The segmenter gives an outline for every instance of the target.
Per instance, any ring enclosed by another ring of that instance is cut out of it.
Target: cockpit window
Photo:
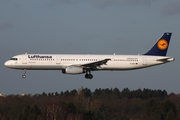
[[[12,58],[9,60],[13,60],[17,61],[19,59],[17,58]]]

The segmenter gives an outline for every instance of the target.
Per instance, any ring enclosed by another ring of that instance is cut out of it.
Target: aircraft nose
[[[3,64],[7,67],[11,67],[9,66],[11,65],[9,61],[7,61]]]

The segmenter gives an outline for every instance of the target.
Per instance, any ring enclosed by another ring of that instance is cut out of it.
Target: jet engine
[[[74,66],[68,66],[66,69],[62,70],[62,73],[67,74],[78,74],[85,73],[84,69],[80,67]]]

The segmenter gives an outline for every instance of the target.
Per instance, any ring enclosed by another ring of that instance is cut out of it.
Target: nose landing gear
[[[22,78],[26,78],[26,69],[24,69],[24,75],[23,73]]]

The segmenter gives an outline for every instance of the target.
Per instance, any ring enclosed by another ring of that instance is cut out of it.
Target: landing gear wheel
[[[91,74],[89,74],[89,79],[92,79],[93,77],[93,75]]]
[[[26,75],[22,75],[22,78],[26,78]]]
[[[88,79],[92,79],[93,77],[93,75],[91,74],[85,74],[85,78]]]
[[[22,78],[26,78],[26,69],[24,69],[24,75],[23,73]]]
[[[85,74],[85,78],[88,79],[88,74]]]

